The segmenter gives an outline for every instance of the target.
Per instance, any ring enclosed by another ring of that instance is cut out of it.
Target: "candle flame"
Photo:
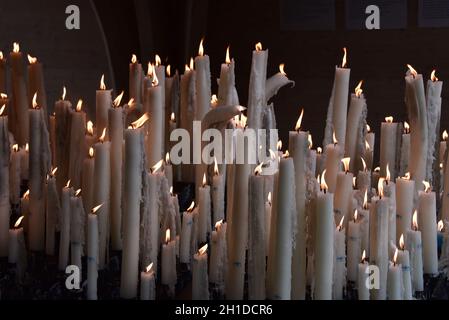
[[[363,167],[363,171],[367,171],[367,166],[365,161],[363,157],[361,157],[361,159]]]
[[[3,60],[4,58],[3,52],[1,50],[0,52],[0,60]]]
[[[171,67],[169,64],[165,70],[167,74],[167,77],[170,77],[171,75]]]
[[[317,147],[317,154],[322,154],[322,148],[321,147]]]
[[[37,109],[38,108],[37,99],[37,92],[35,92],[34,96],[33,94],[32,103],[32,107],[33,109]]]
[[[169,227],[166,231],[165,237],[165,241],[166,243],[170,242],[170,230]]]
[[[382,198],[384,195],[383,185],[385,180],[383,177],[380,177],[378,181],[378,193],[380,198]]]
[[[28,53],[27,57],[30,64],[35,64],[37,61],[37,57],[33,57],[29,54]]]
[[[79,196],[80,192],[81,194],[81,189],[78,189],[77,191],[76,189],[75,196]]]
[[[69,188],[70,186],[70,184],[71,180],[69,179],[66,184],[65,187],[65,188]]]
[[[188,212],[192,212],[195,206],[195,202],[193,200],[190,205],[187,209],[186,211]]]
[[[28,199],[29,197],[30,190],[29,189],[24,193],[23,197],[24,199]]]
[[[357,221],[358,217],[358,211],[359,210],[355,209],[354,214],[354,221]]]
[[[406,134],[410,133],[410,127],[408,123],[408,122],[405,121],[404,124],[404,133]]]
[[[445,141],[447,141],[448,137],[448,133],[445,129],[442,134],[442,139]]]
[[[6,107],[6,103],[5,105],[4,103],[0,109],[0,117],[2,115]]]
[[[139,128],[144,125],[144,124],[149,118],[149,117],[148,113],[144,113],[140,118],[135,121],[131,123],[132,128],[135,129]]]
[[[366,124],[366,129],[368,133],[371,132],[371,128],[369,124]]]
[[[364,263],[366,258],[366,252],[367,251],[363,250],[361,261],[361,263]]]
[[[106,90],[106,86],[104,80],[104,74],[102,74],[100,81],[100,90]]]
[[[15,42],[13,44],[13,52],[16,53],[20,52],[20,47],[19,43]]]
[[[361,88],[363,81],[364,80],[361,80],[356,87],[355,90],[356,97],[358,97],[358,99],[361,95],[363,91]]]
[[[185,65],[185,73],[192,70],[190,68],[186,63]]]
[[[90,147],[89,150],[89,157],[92,158],[94,157],[94,151],[93,147]]]
[[[255,46],[256,51],[262,51],[262,46],[261,42],[258,42]]]
[[[226,64],[230,64],[231,63],[230,54],[230,47],[229,44],[226,50],[226,54],[225,61]]]
[[[216,94],[212,94],[211,99],[211,105],[216,105],[218,103],[218,99]]]
[[[54,176],[58,169],[58,167],[56,167],[51,171],[51,175],[53,175]]]
[[[412,217],[412,224],[415,231],[418,230],[418,225],[417,210],[415,210]]]
[[[82,106],[83,100],[81,99],[79,99],[77,103],[76,110],[76,112],[80,112],[82,108]]]
[[[276,159],[276,155],[274,151],[271,149],[269,149],[270,157],[271,160],[275,160]]]
[[[171,196],[175,195],[173,193],[173,186],[170,186],[170,187],[169,191]]]
[[[387,183],[390,181],[391,176],[389,168],[389,164],[387,162],[386,169],[386,177],[385,179]]]
[[[444,227],[444,224],[442,220],[439,220],[437,225],[439,233],[440,232],[442,232]]]
[[[282,140],[278,140],[277,145],[277,150],[280,151],[282,150]]]
[[[220,220],[215,223],[215,229],[218,230],[221,226],[223,223],[223,219]]]
[[[439,167],[441,169],[443,169],[443,162],[440,162]]]
[[[430,183],[426,181],[422,181],[423,184],[425,188],[424,192],[425,191],[426,193],[430,192],[431,187]]]
[[[403,179],[410,180],[410,172],[406,172],[403,178]]]
[[[8,97],[8,95],[4,93],[0,93],[0,98],[3,99],[7,99]]]
[[[289,151],[287,149],[284,154],[283,152],[282,158],[286,158],[290,157]]]
[[[173,111],[170,116],[170,120],[173,122],[177,122],[175,120],[175,114]]]
[[[285,64],[283,63],[279,65],[279,71],[282,75],[286,76],[287,75],[284,70]]]
[[[342,61],[342,68],[345,68],[347,63],[347,50],[345,46],[343,49],[343,51],[344,53]]]
[[[364,210],[368,209],[368,200],[367,193],[367,189],[365,189],[363,204],[363,209],[366,209]]]
[[[25,146],[25,151],[28,152],[29,150],[29,143],[26,143]]]
[[[355,189],[356,185],[356,178],[357,177],[353,176],[352,181],[353,188]]]
[[[312,135],[310,134],[308,134],[308,148],[311,149],[312,149],[313,145]]]
[[[12,147],[12,149],[14,152],[18,152],[19,148],[18,149],[18,144],[14,144]]]
[[[119,107],[124,94],[124,91],[120,91],[122,92],[114,99],[113,104],[115,107]]]
[[[402,233],[399,240],[399,245],[401,250],[404,250],[405,244],[404,240],[404,236]]]
[[[341,231],[343,227],[343,224],[345,216],[344,215],[341,219],[337,228],[338,231]]]
[[[333,132],[333,142],[334,144],[338,144],[338,139],[337,141],[335,130]]]
[[[153,73],[152,86],[155,87],[159,85],[159,82],[156,72]]]
[[[214,157],[214,174],[218,176],[219,174],[219,170],[216,157]]]
[[[348,157],[341,159],[341,161],[343,164],[345,172],[348,172],[349,170],[349,168],[350,158]]]
[[[398,254],[398,250],[396,247],[395,253],[393,259],[394,264],[396,265],[397,261]]]
[[[135,64],[137,61],[137,56],[134,54],[132,54],[131,61],[132,64]]]
[[[254,173],[255,175],[259,175],[263,172],[262,171],[263,162],[261,163],[255,167]]]
[[[63,86],[63,92],[61,97],[63,101],[64,99],[65,101],[66,93],[67,93],[66,88],[67,87]]]
[[[166,165],[170,165],[170,157],[169,152],[167,152],[165,157],[165,161]]]
[[[101,204],[96,206],[91,209],[91,213],[94,214],[96,214],[101,207],[102,207],[104,203]]]
[[[146,273],[150,273],[152,270],[153,266],[153,262],[151,263],[146,267],[145,271]]]
[[[105,127],[102,132],[101,136],[99,137],[99,141],[102,142],[104,142],[106,135],[106,127]]]
[[[413,76],[414,77],[416,77],[418,73],[417,72],[410,64],[407,64],[407,66],[410,72]]]
[[[434,69],[431,73],[431,81],[435,82],[438,81],[438,77],[436,77],[436,70]]]
[[[93,122],[89,120],[88,122],[87,120],[86,129],[88,134],[92,136],[93,134]]]
[[[206,175],[204,172],[202,182],[202,187],[205,187],[207,183]]]
[[[321,176],[320,183],[320,189],[326,191],[327,191],[328,187],[328,186],[325,180],[326,169],[325,168]]]
[[[22,216],[20,216],[17,220],[14,225],[14,228],[19,228],[19,227],[21,223],[24,218],[23,214]]]
[[[271,206],[272,200],[272,193],[270,192],[268,192],[267,199],[268,202]]]
[[[203,56],[204,54],[204,48],[203,46],[204,38],[202,38],[199,45],[198,54],[199,56]]]
[[[163,159],[159,160],[152,168],[151,166],[151,173],[155,173],[162,168],[163,163]]]
[[[304,109],[302,109],[299,117],[296,123],[295,128],[296,131],[299,131],[301,126],[303,116],[304,112]]]
[[[393,121],[393,117],[391,116],[387,116],[389,117],[385,117],[385,121],[388,123],[392,123]]]
[[[199,255],[202,255],[206,253],[207,252],[208,244],[205,244],[205,245],[201,247],[198,251]]]
[[[147,75],[148,77],[152,77],[154,72],[154,68],[152,63],[150,62],[148,62]]]
[[[194,61],[193,57],[190,58],[190,62],[189,66],[190,70],[194,70]]]
[[[161,65],[161,59],[159,55],[157,53],[155,56],[155,65],[157,66]]]

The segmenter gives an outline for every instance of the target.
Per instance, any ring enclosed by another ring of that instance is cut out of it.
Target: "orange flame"
[[[415,210],[413,214],[412,221],[413,228],[415,231],[418,230],[418,225],[417,210]]]
[[[20,52],[20,47],[19,43],[15,42],[13,44],[13,52],[16,53]]]
[[[424,192],[425,191],[426,193],[430,192],[431,188],[431,187],[430,183],[426,181],[422,181],[423,184],[425,188]]]
[[[104,142],[106,135],[106,128],[104,128],[102,133],[100,137],[99,136],[99,141],[102,142]]]
[[[96,214],[98,211],[103,205],[103,203],[101,204],[96,206],[91,209],[91,213],[94,214]]]
[[[113,103],[114,107],[119,107],[123,96],[124,95],[124,91],[123,91],[114,99]]]
[[[153,263],[151,263],[146,267],[145,271],[146,273],[150,273],[151,272],[153,267]]]
[[[214,157],[214,174],[218,176],[219,175],[219,171],[216,157]]]
[[[137,61],[137,56],[134,54],[132,54],[131,61],[132,64],[135,64]]]
[[[36,92],[33,97],[32,101],[32,105],[33,109],[37,109],[38,108],[37,99],[37,92]]]
[[[37,58],[36,57],[32,57],[32,56],[28,54],[27,57],[30,64],[35,64],[37,62]]]
[[[404,250],[405,244],[404,240],[404,236],[402,233],[399,240],[400,249],[403,250]]]
[[[6,103],[5,105],[4,103],[0,109],[0,117],[2,115],[6,107]]]
[[[438,81],[438,77],[436,77],[436,70],[434,69],[431,73],[431,81],[435,82]]]
[[[166,243],[170,242],[170,230],[169,227],[166,231],[165,237],[165,241]]]
[[[77,103],[76,110],[76,112],[80,112],[82,108],[82,106],[83,100],[81,99],[79,99]]]
[[[102,74],[100,82],[100,90],[106,90],[106,86],[104,80],[104,74]]]
[[[161,65],[161,59],[159,55],[157,53],[155,56],[155,65],[157,66]]]
[[[63,86],[63,90],[62,97],[61,96],[62,100],[65,100],[66,94],[67,93],[66,88],[67,87]]]
[[[93,147],[90,147],[89,150],[89,157],[92,158],[94,157],[94,151]]]
[[[255,46],[255,50],[258,51],[262,51],[262,46],[261,42],[258,42]]]
[[[361,95],[363,91],[361,88],[363,81],[364,80],[361,80],[356,87],[355,90],[356,97],[358,97],[358,99]]]
[[[393,123],[393,119],[394,120],[392,116],[387,116],[389,117],[385,117],[385,121],[388,123]]]
[[[195,202],[193,200],[190,205],[187,209],[186,211],[188,212],[192,212],[195,206]]]
[[[226,64],[230,64],[231,63],[230,54],[230,46],[228,46],[226,52],[225,62]]]
[[[155,173],[162,168],[163,163],[163,159],[159,160],[151,169],[151,173]]]
[[[284,70],[285,64],[283,63],[279,65],[279,71],[282,75],[286,76],[287,75]]]
[[[206,244],[198,250],[199,255],[202,255],[206,253],[207,252],[208,244]]]
[[[86,129],[88,134],[92,136],[93,134],[93,125],[92,121],[89,120],[86,125]]]
[[[254,174],[256,175],[260,175],[262,173],[262,169],[263,163],[261,163],[255,167]]]
[[[144,113],[140,118],[135,121],[131,123],[131,127],[134,129],[140,128],[140,127],[144,125],[144,124],[149,118],[149,117],[148,113]]]
[[[170,121],[175,122],[176,122],[175,118],[175,114],[173,111],[170,116]]]
[[[171,68],[170,63],[168,66],[167,64],[166,71],[167,77],[170,77],[171,75]]]
[[[341,161],[343,164],[345,172],[348,172],[349,170],[349,168],[350,158],[348,157],[341,159]]]
[[[342,68],[345,68],[347,63],[347,50],[345,46],[343,49],[344,53],[342,61]]]
[[[14,228],[19,228],[19,227],[21,223],[24,218],[23,214],[22,216],[20,216],[17,220],[14,225]]]
[[[295,131],[299,131],[302,123],[302,119],[304,114],[304,109],[302,109],[299,117],[296,123],[295,127]]]
[[[418,73],[417,72],[410,64],[407,64],[407,66],[410,72],[413,76],[414,77],[416,77]]]
[[[204,48],[203,46],[204,38],[202,38],[199,45],[198,55],[201,56],[205,55],[204,54]]]

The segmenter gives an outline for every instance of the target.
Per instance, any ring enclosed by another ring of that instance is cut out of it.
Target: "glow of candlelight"
[[[256,51],[262,51],[262,46],[261,42],[258,42],[255,46]]]
[[[279,71],[282,75],[286,76],[287,75],[284,70],[285,66],[285,64],[283,63],[279,65]]]
[[[104,142],[106,135],[106,128],[104,128],[102,133],[100,137],[99,136],[99,141],[102,142]]]
[[[15,42],[13,44],[13,52],[16,53],[20,52],[20,47],[19,43]]]
[[[350,158],[348,157],[341,159],[341,161],[343,164],[345,172],[348,172],[349,170]]]
[[[392,123],[394,119],[393,118],[392,116],[387,116],[389,117],[385,117],[385,121],[388,123]]]
[[[96,214],[98,211],[103,205],[103,203],[101,204],[96,206],[91,209],[91,213],[94,214]]]
[[[199,255],[202,255],[206,253],[207,252],[208,244],[205,244],[205,245],[201,247],[198,251]]]
[[[228,46],[226,50],[226,54],[225,61],[226,64],[230,64],[231,63],[230,54],[230,46]]]
[[[19,228],[19,227],[21,223],[24,218],[23,214],[22,216],[20,216],[17,220],[14,225],[14,228]]]
[[[295,131],[299,131],[301,126],[303,116],[304,112],[304,109],[302,109],[299,117],[296,123],[295,127]]]
[[[132,64],[135,64],[137,61],[137,56],[134,54],[132,54],[131,61]]]
[[[100,90],[106,90],[106,86],[104,80],[104,74],[102,74],[100,81]]]
[[[37,99],[37,92],[36,92],[33,97],[32,100],[32,107],[33,109],[37,109],[38,108]]]
[[[342,68],[345,68],[347,63],[347,50],[345,46],[343,49],[344,53],[342,61]]]
[[[83,100],[81,99],[79,99],[76,106],[76,112],[80,112],[82,108],[82,106]]]
[[[144,113],[140,118],[135,121],[131,123],[131,127],[134,129],[140,128],[140,127],[144,125],[144,124],[149,118],[149,117],[148,113]]]
[[[364,80],[361,80],[356,87],[355,90],[356,97],[360,98],[361,95],[363,91],[361,88],[363,81]]]
[[[124,91],[123,91],[114,99],[113,103],[114,107],[119,107],[124,94]]]
[[[410,64],[407,64],[407,66],[410,72],[413,76],[414,77],[416,77],[418,73],[417,72]]]

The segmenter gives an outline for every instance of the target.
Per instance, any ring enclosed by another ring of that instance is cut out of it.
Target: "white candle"
[[[358,211],[356,210],[354,214],[354,219],[348,222],[348,228],[347,251],[347,277],[349,281],[357,282],[358,263],[360,257],[361,247],[361,230],[362,222],[358,218]]]
[[[180,242],[180,263],[190,263],[191,255],[190,249],[191,243],[192,232],[193,222],[193,215],[192,211],[194,207],[194,201],[187,210],[188,211],[183,212],[182,221],[181,235]]]
[[[209,287],[208,282],[207,259],[208,255],[207,254],[207,243],[197,251],[199,252],[195,254],[193,258],[192,283],[192,300],[209,300]]]
[[[410,156],[410,128],[408,123],[404,121],[404,130],[402,134],[401,145],[399,164],[399,175],[405,175],[406,172],[408,172],[408,164]]]
[[[346,48],[344,48],[344,55],[342,65],[341,67],[336,66],[334,82],[334,94],[332,98],[332,123],[336,138],[343,147],[344,149],[345,143],[346,127],[347,117],[347,113],[348,97],[349,87],[350,69],[346,67]],[[330,188],[329,190],[333,192]]]
[[[98,268],[99,246],[99,237],[98,218],[97,211],[101,208],[102,204],[92,208],[88,215],[88,219],[87,248],[87,300],[97,300],[97,290]]]
[[[262,128],[262,110],[266,103],[265,93],[268,55],[268,50],[262,50],[262,45],[259,41],[256,45],[255,49],[252,53],[252,58],[249,87],[248,104],[248,126],[254,129],[258,129]]]
[[[8,116],[1,115],[6,107],[4,105],[0,110],[0,257],[4,257],[8,256],[8,235],[10,215],[10,185],[9,176],[10,154],[9,134],[8,127]]]
[[[71,112],[70,129],[70,143],[69,170],[68,175],[74,189],[79,189],[81,186],[81,172],[83,161],[85,155],[82,151],[86,148],[84,147],[85,139],[86,113],[82,109],[82,100],[79,100],[75,109],[76,110]]]
[[[61,196],[61,210],[60,231],[59,254],[59,270],[64,270],[68,264],[69,259],[70,237],[70,223],[71,219],[70,204],[70,198],[73,194],[73,188],[69,187],[70,179],[64,188],[63,188]]]
[[[69,162],[70,148],[69,140],[70,142],[70,125],[71,105],[70,101],[64,99],[65,98],[67,91],[65,87],[63,87],[63,93],[61,99],[55,102],[54,111],[55,109],[55,130],[56,138],[55,142],[56,154],[56,165],[59,171],[57,177],[57,185],[58,191],[59,193],[68,179]]]
[[[208,222],[210,221],[211,210],[210,199],[210,186],[205,183],[207,183],[206,179],[206,175],[204,173],[203,179],[203,183],[199,190],[199,213],[198,236],[198,242],[202,243],[206,242],[207,238],[207,234],[208,234],[210,230],[210,226]]]
[[[177,278],[176,271],[176,254],[175,250],[176,242],[175,240],[170,240],[170,229],[167,229],[166,232],[165,242],[162,246],[161,259],[161,283],[168,286],[170,291],[174,296],[174,287],[176,283]]]
[[[85,214],[81,197],[81,189],[78,189],[75,193],[70,199],[70,212],[71,216],[70,227],[70,249],[71,257],[70,261],[72,265],[77,265],[81,273],[82,267],[81,259],[83,248],[84,242]]]
[[[218,170],[218,166],[215,158],[214,167],[214,174],[212,180],[212,197],[213,217],[213,221],[218,221],[224,219],[224,197],[225,193],[224,190],[225,188],[223,176]]]
[[[173,167],[170,160],[169,152],[167,152],[165,157],[164,168],[164,174],[167,179],[168,185],[169,188],[173,187]]]
[[[111,178],[110,155],[110,148],[111,144],[109,141],[105,141],[106,132],[106,128],[104,128],[98,142],[94,146],[95,153],[94,164],[94,179],[93,202],[96,203],[101,203],[104,205],[98,210],[99,228],[99,268],[100,270],[104,268],[106,264],[106,258],[109,246],[110,214],[110,186]]]
[[[29,190],[27,190],[23,195],[20,201],[20,212],[21,210],[23,217],[24,215],[23,227],[25,232],[29,231],[28,230],[28,224],[27,220],[29,219]]]
[[[344,215],[339,224],[335,230],[334,235],[334,258],[333,265],[334,269],[333,278],[333,300],[343,300],[343,292],[346,282],[346,267],[345,240],[344,221]]]
[[[369,300],[370,296],[369,287],[367,282],[369,278],[369,270],[368,272],[369,264],[366,262],[365,257],[365,251],[364,249],[362,256],[361,264],[360,262],[358,265],[357,282],[358,300]]]
[[[427,82],[426,99],[426,110],[427,114],[429,139],[428,144],[428,150],[426,172],[426,179],[431,180],[435,185],[435,180],[438,175],[439,165],[440,162],[436,162],[438,159],[438,154],[439,140],[438,138],[440,131],[441,106],[442,100],[441,95],[443,82],[438,80],[435,74],[436,70],[433,70],[430,78]]]
[[[140,295],[140,300],[155,300],[155,291],[156,287],[155,282],[155,275],[153,269],[153,263],[151,263],[144,269],[146,270],[141,272]]]
[[[107,90],[104,80],[104,74],[103,74],[100,81],[100,89],[96,91],[96,124],[97,132],[101,134],[108,125],[109,110],[112,106],[112,99],[111,90]],[[106,140],[108,137],[110,132],[106,132]],[[101,253],[100,254],[100,263],[101,261]],[[100,224],[100,231],[101,229],[101,222]],[[101,251],[101,246],[99,250]],[[101,242],[101,235],[100,240]]]
[[[422,239],[421,235],[421,231],[418,231],[418,220],[417,211],[415,210],[413,217],[413,229],[407,231],[406,236],[406,246],[410,253],[410,259],[412,284],[413,292],[420,292],[424,290],[423,269]]]
[[[209,277],[209,281],[217,285],[220,290],[224,283],[225,265],[227,253],[226,242],[226,235],[227,223],[220,220],[215,225],[215,231],[212,232],[211,243],[211,253],[210,260]]]
[[[144,150],[143,131],[140,127],[143,123],[134,123],[133,128],[125,130],[125,170],[124,178],[123,241],[121,276],[120,297],[128,299],[135,298],[137,294],[139,263],[139,248],[140,226],[140,202],[142,198],[142,172],[144,169]]]
[[[260,175],[262,171],[262,163],[256,167],[254,174],[250,176],[249,187],[250,196],[249,199],[249,233],[248,256],[248,298],[252,300],[265,300],[265,281],[266,265],[265,242],[265,238],[266,234],[265,229],[265,202],[263,190],[264,186],[264,177]]]
[[[344,172],[338,172],[337,177],[335,189],[334,204],[335,220],[337,224],[344,216],[346,221],[350,221],[352,214],[352,200],[353,178],[353,173],[349,172],[349,168],[350,158],[343,158],[342,160],[344,167]],[[327,170],[326,172],[326,178],[327,176]],[[347,223],[345,221],[345,226]]]
[[[397,216],[396,233],[396,244],[402,234],[406,234],[407,230],[411,229],[412,223],[412,214],[414,203],[415,183],[406,173],[406,177],[396,178],[396,212]]]
[[[423,182],[425,186],[425,191],[419,191],[418,208],[418,221],[422,235],[423,269],[425,274],[434,275],[438,273],[437,235],[436,210],[436,201],[435,192],[430,191],[430,186],[428,182],[424,181]]]
[[[122,250],[122,234],[121,230],[122,222],[122,175],[123,153],[123,144],[124,116],[123,109],[120,104],[123,92],[113,101],[113,108],[109,109],[109,127],[111,146],[111,157],[110,161],[111,169],[111,192],[110,196],[111,228],[111,242],[112,250]]]
[[[412,286],[411,277],[410,256],[409,251],[405,249],[405,245],[404,236],[402,233],[399,240],[400,250],[398,251],[397,262],[399,264],[402,266],[402,270],[403,296],[403,300],[412,300]]]
[[[326,170],[321,177],[321,190],[318,194],[316,202],[315,245],[315,264],[314,268],[315,272],[315,285],[314,298],[317,300],[328,300],[332,299],[332,285],[334,254],[334,239],[333,234],[335,225],[333,211],[333,201],[334,195],[327,190]]]
[[[28,73],[28,98],[31,99],[34,93],[37,93],[37,102],[41,107],[44,111],[45,117],[45,124],[47,125],[48,120],[47,119],[47,102],[45,86],[44,84],[43,67],[42,63],[40,63],[36,57],[33,57],[28,54],[28,59],[30,64],[29,64],[27,69]]]
[[[395,183],[390,180],[390,173],[387,169],[387,175],[384,181],[383,191],[385,196],[388,197],[389,205],[388,228],[388,243],[396,243],[396,192]]]
[[[82,185],[81,189],[83,190],[83,200],[84,208],[85,212],[89,212],[93,206],[93,202],[94,180],[94,168],[95,166],[94,151],[93,147],[89,147],[88,156],[84,159],[83,163],[82,174]]]
[[[56,188],[56,181],[55,174],[57,168],[54,168],[48,177],[46,183],[46,187],[45,191],[46,197],[46,243],[45,250],[47,255],[55,255],[55,239],[56,227],[60,214],[60,208],[59,195]]]
[[[12,263],[13,264],[18,263],[19,257],[19,252],[21,244],[21,243],[24,244],[24,242],[23,227],[21,227],[21,223],[24,217],[25,216],[21,216],[14,224],[14,228],[10,229],[9,230],[9,242],[7,242],[9,246],[8,251],[8,263]]]
[[[361,218],[360,234],[361,232],[361,249],[365,251],[367,257],[369,257],[370,251],[370,214],[369,205],[367,199],[367,191],[365,191],[364,200],[361,208],[359,209],[358,214],[360,220]]]
[[[141,104],[142,96],[141,90],[142,86],[142,67],[140,63],[138,63],[136,55],[133,54],[131,59],[131,63],[129,65],[129,98],[131,99],[132,98],[138,107]]]
[[[381,127],[380,155],[380,175],[386,178],[387,172],[387,165],[389,166],[390,174],[393,180],[396,176],[396,161],[397,137],[398,123],[393,122],[393,117],[385,117],[385,122],[382,122]]]
[[[12,152],[10,153],[9,172],[9,186],[10,200],[12,204],[18,204],[20,201],[20,186],[21,182],[20,173],[20,165],[21,163],[19,149],[17,144],[12,145]]]
[[[403,285],[402,284],[402,269],[401,265],[398,265],[397,262],[398,248],[394,255],[394,261],[389,263],[388,272],[388,291],[387,295],[389,300],[402,300],[403,297],[402,292]]]
[[[329,192],[334,193],[336,189],[337,174],[340,170],[341,166],[340,162],[343,154],[343,150],[336,140],[334,140],[334,144],[328,144],[325,148],[325,162],[324,166],[326,170],[326,182],[329,188]],[[352,180],[351,183],[352,186]]]

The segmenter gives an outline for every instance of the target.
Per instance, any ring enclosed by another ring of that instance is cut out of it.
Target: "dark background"
[[[201,37],[205,36],[205,52],[210,56],[212,79],[216,79],[225,56],[226,46],[231,45],[231,56],[236,60],[236,81],[241,104],[246,105],[251,56],[255,43],[261,40],[263,47],[269,49],[268,75],[277,72],[279,63],[285,63],[288,76],[297,83],[295,89],[283,88],[274,100],[277,119],[282,139],[286,139],[288,130],[293,128],[301,108],[306,109],[302,126],[312,132],[316,146],[321,145],[327,108],[332,86],[335,65],[341,64],[343,46],[348,47],[348,65],[351,69],[350,91],[362,79],[369,109],[368,122],[377,134],[383,117],[391,115],[397,120],[406,120],[404,101],[404,76],[408,62],[427,79],[432,69],[436,67],[438,77],[443,81],[449,78],[449,28],[418,28],[418,0],[407,1],[407,24],[405,29],[391,30],[347,30],[345,23],[345,1],[335,1],[335,30],[307,31],[281,29],[280,0],[211,1],[205,0],[138,0],[130,1],[102,0],[58,1],[2,0],[0,5],[0,43],[4,51],[10,51],[12,41],[23,41],[25,50],[32,50],[46,66],[46,81],[50,104],[60,95],[63,80],[69,83],[73,99],[82,95],[92,108],[94,96],[102,72],[106,73],[107,84],[119,90],[128,89],[128,65],[132,53],[136,53],[144,66],[157,52],[168,63],[183,71],[190,57],[196,55]],[[69,4],[79,5],[81,12],[81,30],[69,31],[64,28],[65,8]],[[446,110],[448,86],[443,86],[442,129],[446,128],[449,115]],[[216,84],[213,80],[212,92],[216,93]]]

